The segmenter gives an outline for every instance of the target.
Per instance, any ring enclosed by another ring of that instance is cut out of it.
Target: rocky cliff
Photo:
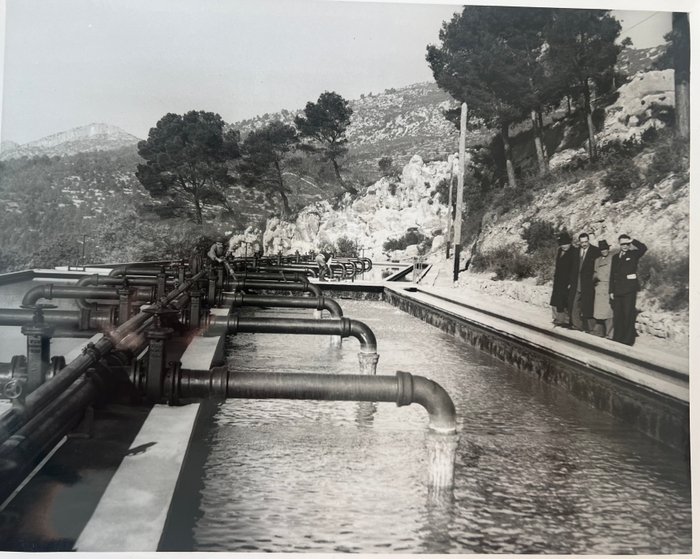
[[[444,242],[443,231],[446,224],[447,206],[438,201],[438,185],[449,177],[456,164],[456,157],[450,156],[447,160],[424,163],[420,156],[415,155],[404,168],[399,178],[384,177],[368,188],[364,194],[353,201],[346,197],[341,203],[339,208],[335,209],[326,201],[316,203],[303,209],[294,222],[287,222],[271,217],[262,238],[263,249],[269,253],[318,250],[330,245],[337,245],[338,239],[345,238],[365,248],[365,254],[374,259],[382,259],[387,257],[382,248],[386,240],[401,238],[408,230],[413,229],[433,239],[433,245],[438,246]],[[392,254],[391,257],[410,256],[417,254],[416,249],[409,247],[408,254]]]

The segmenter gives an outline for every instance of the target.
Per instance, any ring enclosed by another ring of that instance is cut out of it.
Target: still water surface
[[[377,335],[380,357],[377,374],[391,375],[398,369],[431,378],[441,384],[453,398],[458,412],[460,440],[457,450],[454,492],[437,496],[429,490],[427,414],[420,406],[401,407],[388,403],[233,400],[221,405],[209,436],[209,445],[192,539],[195,551],[473,553],[646,554],[691,552],[690,470],[686,458],[558,391],[508,367],[444,333],[382,302],[340,301],[346,316],[366,322]],[[230,369],[241,371],[357,373],[358,341],[346,338],[341,348],[331,347],[329,337],[258,334],[243,334],[230,338]],[[274,310],[259,314],[311,317],[311,311]]]

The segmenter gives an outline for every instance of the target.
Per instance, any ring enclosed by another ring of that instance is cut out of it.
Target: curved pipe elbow
[[[364,323],[360,321],[343,318],[342,320],[346,320],[350,323],[349,334],[359,340],[361,345],[361,352],[366,353],[376,353],[377,349],[377,343],[376,338],[372,330]]]
[[[424,407],[430,416],[430,428],[435,431],[443,433],[456,433],[456,412],[454,404],[451,398],[444,388],[437,383],[424,377],[412,375],[398,371],[396,376],[400,386],[410,383],[411,401]],[[397,401],[397,406],[406,405],[401,401]],[[405,388],[402,392],[406,392]]]
[[[114,268],[110,271],[108,275],[111,277],[118,277],[123,276],[127,274],[127,267],[128,266],[124,265],[123,266],[119,266]]]
[[[22,299],[21,306],[24,307],[34,306],[39,299],[52,299],[53,284],[42,285],[36,286],[27,291]]]
[[[339,319],[343,317],[343,312],[341,307],[337,301],[333,299],[324,297],[319,297],[318,300],[317,310],[321,310],[323,309],[328,310],[332,318]]]
[[[300,280],[304,285],[306,289],[316,297],[320,298],[322,296],[322,292],[320,288],[315,284],[311,283],[307,278],[301,278]]]

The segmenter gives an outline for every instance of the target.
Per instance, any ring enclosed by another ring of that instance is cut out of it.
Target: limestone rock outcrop
[[[287,222],[273,217],[268,222],[262,240],[265,252],[289,254],[297,250],[301,252],[318,251],[329,245],[337,245],[338,239],[345,238],[363,248],[369,258],[380,259],[395,256],[384,253],[383,245],[387,240],[400,238],[412,228],[432,239],[443,233],[447,216],[447,206],[439,202],[438,185],[445,180],[449,181],[452,172],[456,172],[457,157],[451,155],[447,161],[434,161],[427,164],[416,154],[403,169],[400,177],[384,177],[368,188],[364,194],[353,201],[346,197],[337,208],[333,208],[328,201],[317,202],[303,209],[294,222]],[[418,248],[413,248],[409,252],[414,253]]]
[[[619,95],[616,101],[606,109],[606,116],[603,130],[597,137],[598,142],[602,145],[611,141],[623,141],[634,137],[639,140],[644,131],[650,128],[665,128],[663,116],[671,114],[675,106],[674,87],[674,73],[672,69],[658,71],[641,72],[634,76],[631,81],[621,86],[618,90]]]

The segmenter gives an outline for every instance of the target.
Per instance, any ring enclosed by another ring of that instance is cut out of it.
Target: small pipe
[[[236,280],[269,280],[287,282],[302,282],[307,279],[307,275],[296,271],[291,272],[285,271],[280,271],[276,272],[272,271],[268,272],[257,272],[248,270],[244,270],[239,272],[235,272]]]
[[[66,298],[85,299],[107,299],[111,300],[119,298],[118,289],[109,287],[92,287],[70,286],[57,286],[53,284],[45,284],[36,286],[25,293],[21,305],[22,307],[34,306],[38,300],[43,299]],[[143,294],[137,294],[136,300],[147,300]]]
[[[227,285],[228,289],[240,291],[247,288],[256,289],[263,289],[281,291],[302,291],[311,292],[314,296],[319,297],[322,295],[320,287],[307,281],[289,282],[281,283],[272,281],[244,280],[239,281],[230,281]]]
[[[374,376],[345,374],[333,375],[306,373],[255,373],[229,372],[226,367],[217,367],[204,374],[181,375],[178,387],[180,396],[187,398],[254,398],[345,401],[394,402],[400,407],[416,403],[425,408],[429,415],[431,430],[442,433],[456,433],[456,410],[448,393],[438,384],[426,378],[399,371],[395,376]]]
[[[111,277],[119,277],[128,275],[135,276],[157,276],[164,273],[164,267],[143,267],[124,265],[113,268],[108,275]]]
[[[242,317],[236,315],[227,316],[210,316],[210,334],[215,334],[223,330],[228,334],[234,334],[242,332],[266,333],[305,334],[336,335],[346,337],[352,336],[359,340],[362,353],[376,353],[377,349],[376,337],[371,329],[364,323],[344,317],[337,320],[329,320],[290,318]]]
[[[328,310],[333,318],[338,319],[343,316],[342,308],[334,299],[323,297],[312,298],[310,297],[290,297],[259,295],[250,295],[239,292],[233,294],[224,296],[224,302],[233,306],[261,306],[289,308],[312,308],[318,310]]]

